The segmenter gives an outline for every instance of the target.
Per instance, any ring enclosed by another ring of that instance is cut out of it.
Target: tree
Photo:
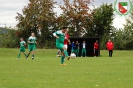
[[[82,33],[87,33],[85,32],[89,29],[89,25],[91,24],[92,13],[91,15],[91,9],[89,8],[90,0],[73,0],[72,4],[70,1],[71,0],[64,0],[64,5],[60,5],[60,7],[63,11],[63,12],[58,19],[59,20],[61,21],[58,21],[60,26],[65,25],[69,27],[70,31],[70,35],[73,36],[78,36]]]
[[[97,36],[101,38],[104,36],[104,37],[109,35],[110,31],[111,31],[113,26],[112,26],[114,18],[114,14],[113,13],[114,11],[112,7],[112,4],[108,5],[107,3],[102,5],[101,6],[93,10],[93,16],[92,14],[93,18],[93,20],[92,18],[93,22],[91,26],[90,24],[91,27],[89,31],[88,29],[88,36]]]
[[[16,36],[15,32],[17,31],[15,29],[6,27],[7,28],[0,28],[0,46],[2,47],[11,48],[15,48],[19,46],[19,38],[17,37]]]
[[[18,13],[17,12],[18,16],[16,16],[16,18],[18,22],[17,27],[18,25],[19,29],[16,33],[19,37],[22,36],[20,37],[28,38],[31,33],[31,32],[35,32],[36,35],[39,41],[38,42],[38,43],[42,49],[45,46],[46,42],[50,40],[52,32],[56,29],[57,29],[56,20],[56,15],[53,10],[55,2],[52,0],[29,0],[29,4],[23,8],[22,12],[24,13],[22,14]]]

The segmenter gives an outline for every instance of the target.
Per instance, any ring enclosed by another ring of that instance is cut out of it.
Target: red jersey
[[[106,46],[108,50],[113,50],[114,46],[115,45],[111,42],[107,42]]]
[[[64,45],[67,45],[68,43],[68,39],[70,38],[68,34],[65,34]]]
[[[94,43],[94,49],[98,49],[99,45],[98,43]]]

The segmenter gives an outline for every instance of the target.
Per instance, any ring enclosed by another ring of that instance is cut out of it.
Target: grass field
[[[56,57],[55,56],[57,50],[53,49],[37,49],[36,51],[35,60],[31,60],[31,56],[27,59],[26,60],[23,54],[22,54],[20,59],[16,59],[16,58],[18,54],[18,49],[8,49],[0,48],[0,88],[133,88],[133,51],[114,51],[113,57],[111,58],[108,57],[108,52],[106,51],[101,51],[101,57],[84,57],[86,58],[81,57],[69,60],[70,61],[65,61],[67,65],[68,66],[60,66],[60,58]]]

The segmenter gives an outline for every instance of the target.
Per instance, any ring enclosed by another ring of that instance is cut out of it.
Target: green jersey
[[[29,45],[35,45],[36,43],[36,37],[34,37],[30,36],[28,39]]]
[[[58,36],[60,38],[56,38],[56,45],[61,43],[64,44],[65,34],[60,30],[52,34],[55,36]]]
[[[26,44],[25,41],[21,41],[20,44],[20,48],[25,48],[24,44],[25,45]]]

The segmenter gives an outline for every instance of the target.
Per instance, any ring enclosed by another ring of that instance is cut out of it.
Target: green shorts
[[[25,48],[20,48],[20,52],[25,52]]]
[[[65,44],[59,43],[61,44],[56,44],[56,47],[62,51],[63,51],[64,45]]]
[[[32,44],[33,45],[28,45],[28,49],[30,51],[28,52],[33,51],[36,49],[36,45]]]
[[[79,49],[76,49],[75,52],[78,53],[79,53]]]

